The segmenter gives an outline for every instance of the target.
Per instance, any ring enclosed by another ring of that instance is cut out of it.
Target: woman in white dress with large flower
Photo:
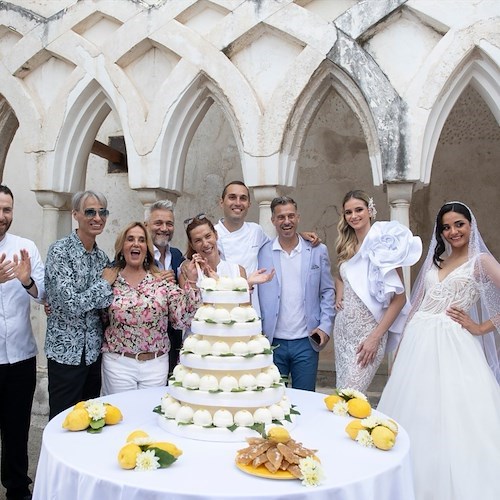
[[[401,276],[401,267],[412,265],[420,259],[422,247],[420,238],[413,236],[409,229],[396,221],[371,223],[377,214],[372,200],[364,191],[356,190],[346,194],[343,201],[343,212],[338,225],[337,252],[337,264],[340,276],[336,277],[336,304],[337,314],[334,327],[335,360],[338,389],[352,388],[363,392],[367,390],[383,358],[388,340],[388,332],[400,334],[409,309]]]
[[[487,249],[479,233],[475,219],[468,207],[459,202],[451,202],[442,207],[437,216],[433,239],[426,259],[412,293],[413,308],[401,342],[392,372],[377,409],[401,423],[410,436],[416,495],[418,500],[492,500],[500,498],[500,375],[498,360],[498,334],[500,327],[500,266]]]

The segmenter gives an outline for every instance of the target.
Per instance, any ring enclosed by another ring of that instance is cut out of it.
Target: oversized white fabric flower
[[[155,470],[160,468],[159,459],[155,454],[154,450],[146,450],[146,451],[139,453],[136,459],[136,465],[135,469],[142,471],[148,471]]]
[[[361,255],[369,259],[368,274],[370,293],[377,301],[387,306],[393,293],[402,293],[404,289],[401,284],[396,282],[387,284],[385,278],[386,274],[398,267],[409,266],[415,264],[421,256],[422,244],[419,237],[415,237],[407,227],[396,221],[389,222],[379,222],[374,224],[364,241],[361,250]]]
[[[299,464],[299,468],[301,472],[302,476],[302,484],[306,486],[315,486],[319,485],[324,478],[324,472],[322,467],[320,463],[312,457],[308,457],[300,459]]]

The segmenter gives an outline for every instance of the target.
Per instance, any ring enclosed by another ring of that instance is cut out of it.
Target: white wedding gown
[[[473,261],[469,261],[453,271],[440,282],[438,278],[438,270],[435,266],[427,273],[425,287],[426,293],[420,308],[407,325],[392,372],[377,409],[401,423],[410,436],[416,496],[417,500],[500,500],[500,388],[487,363],[478,337],[474,336],[446,315],[446,308],[454,304],[468,312],[479,298],[478,285],[473,276]]]

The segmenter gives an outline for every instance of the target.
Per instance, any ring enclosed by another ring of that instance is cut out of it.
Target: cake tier
[[[168,386],[168,393],[180,402],[191,405],[234,408],[248,407],[253,409],[274,404],[280,401],[284,394],[284,386],[280,385],[279,387],[266,389],[258,391],[226,392],[210,392],[198,390],[192,390],[182,387]]]
[[[245,304],[250,302],[250,295],[248,291],[218,290],[214,291],[202,290],[202,299],[204,303],[209,304]]]
[[[203,356],[195,354],[180,354],[180,364],[188,368],[193,369],[220,371],[241,371],[248,372],[249,370],[266,368],[273,364],[273,359],[272,354],[260,354],[250,357],[236,356],[213,356],[211,355]]]
[[[199,321],[195,319],[191,322],[191,332],[195,334],[206,335],[217,337],[241,337],[262,334],[262,324],[260,320],[250,321],[252,322],[226,324],[222,323],[212,323],[205,321]]]

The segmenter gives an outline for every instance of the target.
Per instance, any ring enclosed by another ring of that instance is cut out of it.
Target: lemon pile
[[[85,401],[81,401],[75,405],[71,411],[67,414],[62,424],[63,428],[71,431],[92,430],[93,432],[97,432],[105,425],[114,425],[122,421],[123,417],[119,408],[107,403],[103,403],[104,407],[104,417],[96,421],[92,419],[87,409],[89,402]]]
[[[369,419],[368,418],[363,420],[355,419],[349,422],[345,429],[350,438],[354,440],[358,440],[359,432],[364,431],[369,433],[373,446],[379,449],[386,451],[392,449],[395,444],[398,432],[398,425],[394,420],[390,419],[375,418]]]
[[[328,410],[336,412],[334,411],[337,404],[345,402],[347,406],[345,411],[352,416],[358,418],[365,418],[371,415],[372,408],[369,402],[360,395],[348,398],[344,394],[342,390],[340,393],[335,393],[324,398],[325,404]]]
[[[175,444],[168,442],[162,442],[153,440],[145,431],[137,430],[129,434],[126,440],[126,444],[119,450],[118,457],[118,462],[121,468],[130,470],[136,468],[137,458],[143,451],[152,450],[159,459],[159,467],[163,468],[167,467],[177,460],[178,456],[182,455],[182,450],[178,448]]]

